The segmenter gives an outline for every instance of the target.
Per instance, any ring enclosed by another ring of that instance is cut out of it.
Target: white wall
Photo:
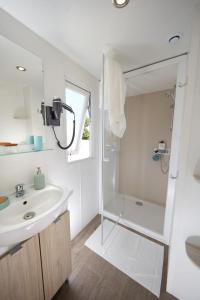
[[[98,81],[86,71],[78,65],[16,20],[2,10],[0,10],[0,33],[7,38],[30,51],[42,59],[44,70],[44,85],[45,101],[50,103],[54,96],[60,96],[63,100],[65,86],[64,77],[66,77],[92,92],[92,119],[94,123],[93,134],[93,158],[85,161],[68,164],[65,152],[57,149],[51,130],[47,127],[46,132],[46,137],[49,144],[54,146],[57,150],[42,153],[32,154],[27,154],[4,158],[0,157],[0,191],[10,188],[14,189],[14,185],[20,182],[28,183],[32,182],[33,174],[36,167],[41,165],[49,181],[55,184],[67,186],[75,191],[70,199],[69,204],[71,215],[71,233],[72,239],[98,212],[98,144],[99,121],[98,98]],[[58,132],[59,136],[65,141],[64,135],[65,131],[64,122],[62,128]]]
[[[16,114],[24,110],[25,104],[23,92],[23,87],[19,85],[15,85],[1,82],[0,85],[0,105],[1,109],[0,125],[1,130],[0,131],[0,141],[19,143],[24,141],[26,137],[26,120],[20,120],[15,118]]]
[[[177,182],[177,187],[175,201],[175,208],[171,242],[170,246],[168,278],[167,285],[167,291],[175,296],[179,299],[186,300],[200,300],[200,270],[187,256],[185,248],[185,241],[190,236],[196,235],[200,236],[200,182],[198,182],[194,179],[193,174],[200,157],[200,140],[199,136],[200,126],[200,5],[196,11],[196,18],[195,22],[190,55],[189,56],[188,81],[184,116],[182,132],[179,176]],[[200,175],[200,169],[198,171]]]

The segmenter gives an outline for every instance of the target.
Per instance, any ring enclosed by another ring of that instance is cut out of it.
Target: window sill
[[[68,159],[68,163],[71,164],[79,163],[84,162],[88,160],[94,160],[94,157],[92,156],[90,157],[84,158],[75,160],[73,161],[69,161]]]

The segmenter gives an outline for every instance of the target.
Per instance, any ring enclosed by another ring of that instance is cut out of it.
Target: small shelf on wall
[[[200,158],[198,158],[197,162],[196,162],[193,174],[193,178],[199,183],[200,183]]]
[[[50,148],[46,148],[42,150],[30,150],[22,151],[14,152],[0,153],[0,157],[10,156],[22,154],[35,153],[45,152],[46,151],[51,151],[55,149]]]
[[[171,152],[170,154],[170,149],[167,149],[163,151],[158,149],[154,149],[153,154],[156,154],[166,156],[170,156]]]
[[[186,241],[185,245],[186,247],[186,252],[188,256],[194,264],[200,268],[200,236],[190,236]]]
[[[194,174],[193,177],[194,177],[196,181],[200,183],[200,175],[196,174]]]

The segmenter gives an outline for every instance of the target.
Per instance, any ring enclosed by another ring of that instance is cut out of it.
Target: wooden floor
[[[54,298],[54,300],[128,300],[154,300],[158,299],[153,294],[123,273],[110,264],[102,258],[84,246],[84,243],[93,232],[100,224],[100,218],[98,215],[72,242],[72,262],[73,270],[68,282],[62,287]],[[165,252],[163,272],[163,277],[161,289],[161,295],[159,299],[163,300],[175,300],[174,297],[165,292],[167,267],[167,247],[165,247]]]

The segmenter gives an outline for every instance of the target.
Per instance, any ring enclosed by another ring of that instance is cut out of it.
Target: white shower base
[[[106,217],[118,222],[123,225],[135,230],[141,233],[159,241],[165,244],[165,240],[163,234],[164,223],[165,211],[165,207],[139,199],[135,197],[118,194],[115,199],[104,205],[104,209],[103,214]],[[137,202],[142,203],[142,206],[138,205],[137,206]]]

